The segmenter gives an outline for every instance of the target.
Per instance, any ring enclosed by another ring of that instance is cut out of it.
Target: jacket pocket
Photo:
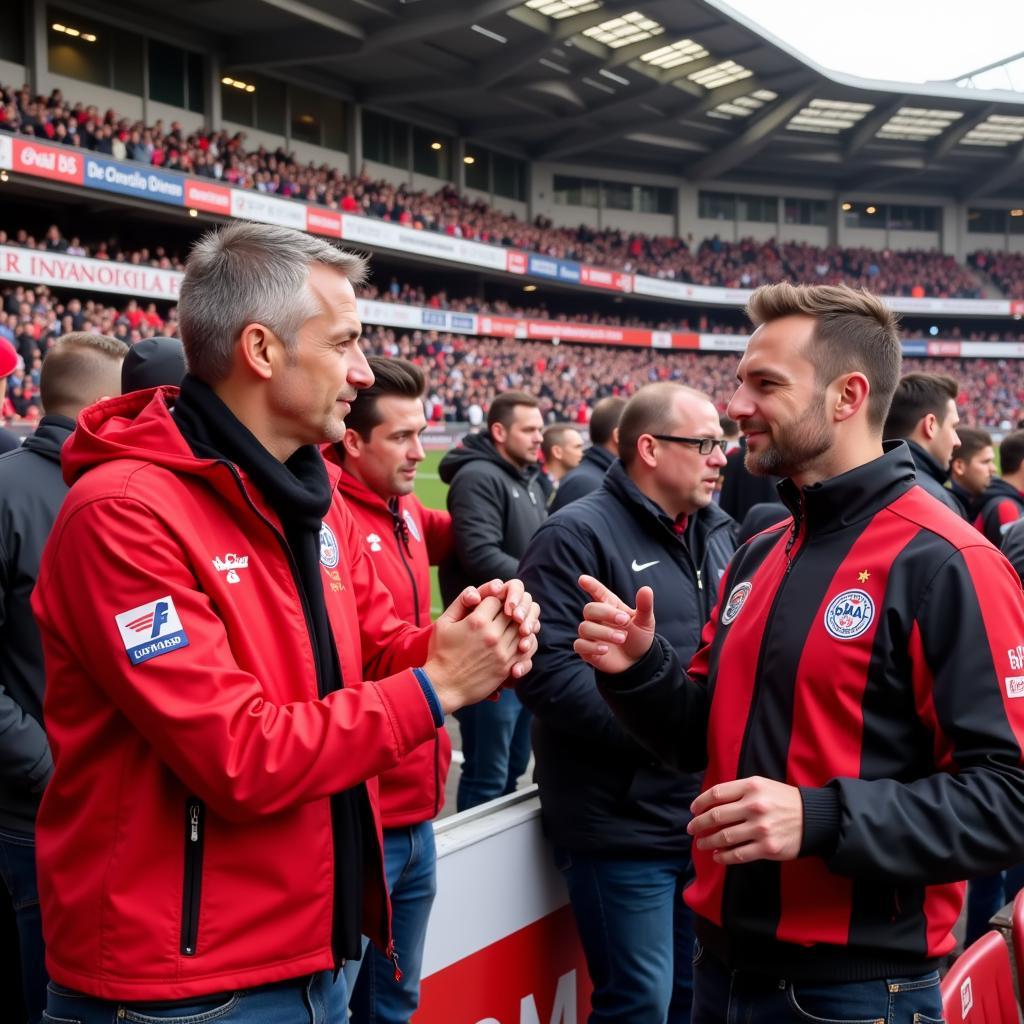
[[[180,953],[186,956],[196,956],[199,921],[202,878],[204,835],[204,805],[197,797],[188,797],[185,806],[185,828],[184,869]]]

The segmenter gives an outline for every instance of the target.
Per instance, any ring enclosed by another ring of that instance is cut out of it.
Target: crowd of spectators
[[[528,223],[483,202],[463,197],[449,184],[433,194],[327,166],[301,162],[283,149],[247,148],[245,133],[203,128],[188,133],[179,122],[145,124],[95,106],[69,102],[58,89],[47,96],[33,94],[29,88],[0,87],[0,128],[91,150],[117,158],[208,177],[235,185],[399,223],[408,226],[682,282],[729,287],[751,287],[785,278],[810,283],[844,282],[863,285],[885,295],[978,298],[983,290],[976,277],[952,257],[939,252],[850,249],[747,239],[730,243],[716,237],[701,242],[584,226],[558,227],[542,216]],[[1024,289],[1024,272],[1008,274],[1006,287]]]
[[[52,224],[40,238],[30,231],[22,228],[9,232],[0,228],[0,245],[52,252],[164,269],[184,270],[184,262],[180,255],[159,244],[149,247],[132,248],[124,247],[114,238],[84,244],[78,235],[66,236],[58,225]]]
[[[970,255],[967,260],[978,270],[988,275],[995,285],[1010,299],[1024,299],[1024,253],[1001,252],[989,250],[980,250]]]

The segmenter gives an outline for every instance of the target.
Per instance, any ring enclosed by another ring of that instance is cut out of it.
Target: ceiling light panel
[[[723,103],[708,112],[706,116],[717,119],[730,120],[738,117],[743,118],[748,117],[767,103],[777,98],[777,94],[769,90],[758,90],[755,92],[738,98],[730,102]]]
[[[728,60],[692,73],[687,78],[709,90],[747,78],[752,76],[753,72],[734,61]]]
[[[875,108],[870,104],[824,99],[814,99],[787,123],[787,130],[799,131],[823,134],[839,134],[856,124],[869,112]]]
[[[653,66],[665,69],[669,69],[690,63],[708,56],[708,51],[699,43],[690,39],[685,39],[653,50],[641,55],[641,60]]]
[[[638,11],[633,11],[619,17],[611,19],[600,24],[584,30],[583,35],[602,43],[612,49],[645,40],[661,34],[666,30],[660,24]]]
[[[527,0],[525,7],[556,20],[562,19],[576,14],[588,12],[599,8],[602,4],[597,0]]]
[[[992,115],[965,135],[960,144],[973,145],[982,145],[1002,147],[1024,140],[1024,117],[1005,115]]]
[[[947,110],[912,107],[903,107],[877,132],[877,137],[881,139],[913,141],[926,141],[940,135],[952,124],[964,116],[963,112]]]

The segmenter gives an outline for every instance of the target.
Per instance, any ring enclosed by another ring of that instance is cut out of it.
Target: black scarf
[[[316,446],[302,446],[284,463],[277,461],[206,383],[187,375],[173,409],[174,420],[196,457],[231,462],[248,475],[282,523],[309,629],[316,661],[318,690],[321,697],[343,686],[341,668],[324,598],[320,558],[320,530],[333,498],[326,466]],[[362,825],[370,809],[365,784],[333,795],[331,799],[335,872],[333,947],[337,959],[358,959],[361,954],[363,869],[365,846],[374,830]]]

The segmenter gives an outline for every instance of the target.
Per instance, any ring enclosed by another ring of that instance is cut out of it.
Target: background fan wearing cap
[[[5,338],[0,338],[0,416],[3,409],[6,397],[7,379],[18,367],[19,358],[16,350]],[[0,425],[0,454],[17,448],[20,442],[17,435]]]

